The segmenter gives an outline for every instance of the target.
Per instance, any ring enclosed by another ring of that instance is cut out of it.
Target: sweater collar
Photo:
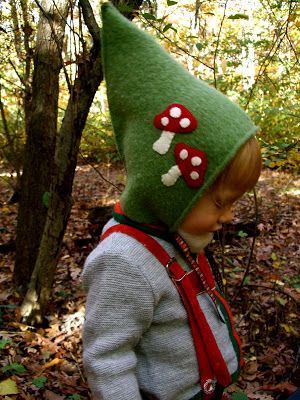
[[[126,216],[121,207],[120,202],[116,202],[112,215],[115,220],[120,223],[128,225],[138,229],[150,235],[155,237],[160,238],[173,244],[174,244],[174,238],[165,225],[153,225],[141,223],[133,220]]]

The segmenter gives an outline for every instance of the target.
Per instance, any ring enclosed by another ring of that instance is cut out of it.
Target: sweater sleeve
[[[87,260],[83,275],[83,284],[87,294],[86,313],[83,336],[83,361],[89,384],[95,400],[140,400],[141,397],[136,376],[136,368],[137,360],[135,352],[135,348],[144,331],[148,329],[152,321],[154,309],[154,299],[151,287],[138,266],[125,259],[119,254],[108,254],[104,252],[97,255],[92,253]]]

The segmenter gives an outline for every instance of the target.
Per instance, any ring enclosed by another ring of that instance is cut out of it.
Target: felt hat
[[[242,109],[221,93],[201,80],[194,77],[160,46],[155,39],[122,16],[109,2],[102,5],[102,52],[109,107],[118,150],[125,162],[127,177],[127,184],[121,196],[121,206],[128,217],[138,222],[150,224],[164,223],[172,231],[176,231],[181,222],[197,201],[212,184],[243,144],[256,132],[257,128]]]

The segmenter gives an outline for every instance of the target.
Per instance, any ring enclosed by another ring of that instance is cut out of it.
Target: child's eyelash
[[[221,201],[215,200],[214,203],[217,208],[223,208],[223,205]]]

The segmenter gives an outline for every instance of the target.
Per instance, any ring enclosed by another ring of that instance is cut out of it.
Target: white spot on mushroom
[[[167,126],[169,123],[169,118],[167,117],[162,117],[161,120],[161,122],[163,126]]]
[[[196,156],[194,157],[192,157],[191,162],[192,165],[195,166],[200,166],[202,162],[201,158]]]
[[[188,151],[185,149],[184,149],[180,151],[179,155],[180,159],[185,160],[188,156]]]
[[[182,118],[179,123],[182,128],[186,128],[190,126],[191,122],[189,118]]]
[[[195,171],[192,171],[190,175],[191,179],[196,180],[199,178],[199,174]]]
[[[178,107],[172,107],[170,110],[170,116],[174,118],[179,118],[181,116],[182,112],[180,108]]]

